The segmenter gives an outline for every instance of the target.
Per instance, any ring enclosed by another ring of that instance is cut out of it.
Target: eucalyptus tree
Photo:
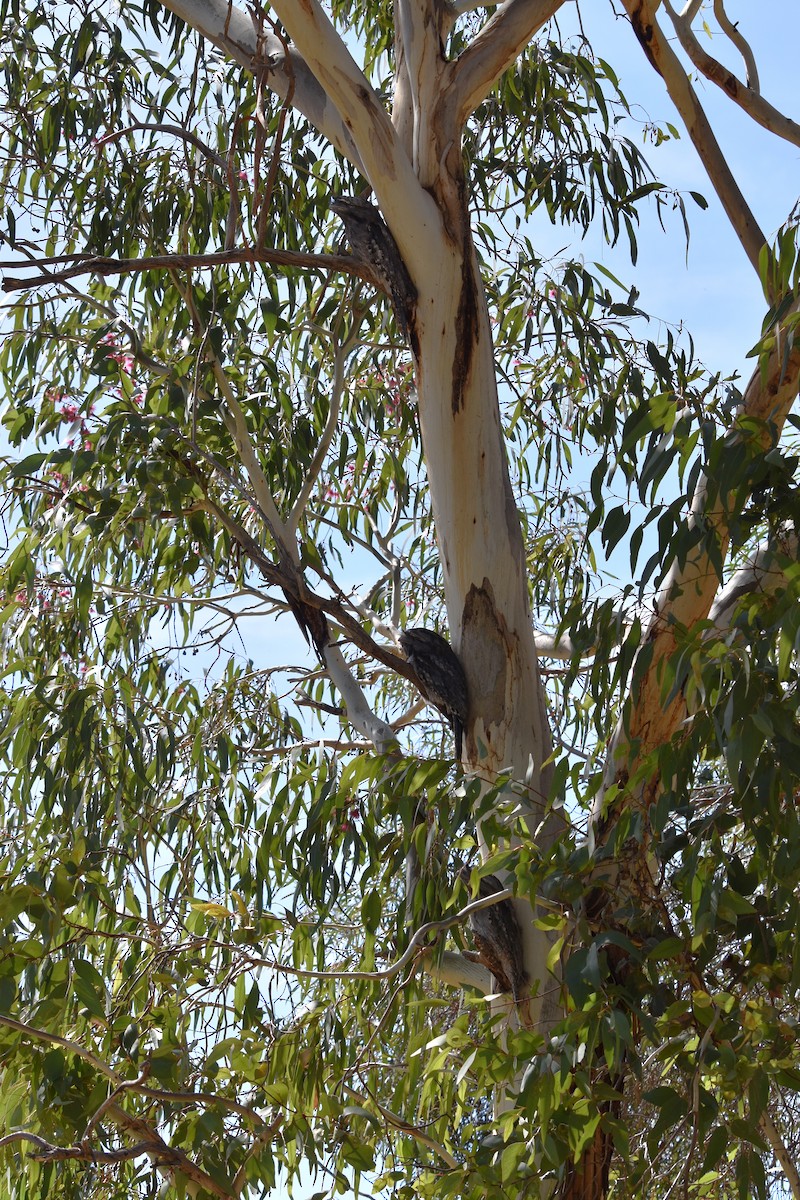
[[[582,261],[579,239],[593,226],[635,255],[641,206],[683,207],[683,199],[654,177],[633,140],[627,100],[587,27],[562,35],[562,0],[365,3],[277,0],[244,8],[214,0],[34,5],[4,0],[3,129],[5,526],[3,640],[0,1112],[7,1196],[263,1196],[292,1181],[320,1195],[365,1191],[406,1196],[766,1195],[773,1183],[800,1196],[796,1115],[800,861],[794,418],[800,367],[795,213],[769,244],[716,140],[683,58],[780,141],[800,145],[798,126],[762,95],[754,53],[723,7],[624,0],[620,28],[660,75],[766,298],[751,380],[707,373],[687,337],[650,338],[636,287]],[[570,251],[548,261],[531,238],[537,210],[564,228]],[[622,544],[630,550],[631,583],[612,596],[602,585],[603,557]],[[728,58],[745,63],[746,81],[708,52],[698,32],[708,18]]]

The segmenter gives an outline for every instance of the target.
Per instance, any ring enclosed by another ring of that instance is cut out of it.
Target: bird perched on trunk
[[[471,914],[469,921],[474,941],[478,951],[477,959],[491,971],[500,991],[511,994],[516,1004],[520,1006],[520,1017],[524,1024],[528,1024],[528,1015],[523,1004],[529,995],[528,986],[529,980],[524,964],[522,932],[512,901],[505,899]],[[477,899],[487,898],[503,890],[503,885],[494,874],[479,878]],[[471,871],[464,865],[459,873],[465,886],[471,887]]]
[[[352,253],[372,274],[375,285],[390,297],[401,334],[415,348],[414,317],[417,298],[417,292],[394,239],[376,206],[363,197],[338,197],[331,201],[330,207],[342,220]]]
[[[448,718],[454,734],[456,758],[461,758],[463,732],[469,713],[469,699],[466,679],[461,663],[448,642],[434,631],[423,628],[413,628],[400,633],[400,644],[409,662],[416,672],[421,693]]]

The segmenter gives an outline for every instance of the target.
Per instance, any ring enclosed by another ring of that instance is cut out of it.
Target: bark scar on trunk
[[[645,7],[642,3],[636,11],[629,14],[632,26],[636,36],[645,53],[651,65],[660,76],[661,72],[652,51],[651,44],[653,39],[654,29],[652,22],[647,19],[649,11],[645,17]]]
[[[456,351],[453,364],[451,402],[453,416],[457,415],[463,406],[465,393],[471,371],[475,347],[479,336],[478,305],[475,279],[468,247],[465,246],[462,264],[462,281],[456,317]]]
[[[462,632],[459,654],[461,662],[465,669],[473,700],[477,703],[485,736],[490,739],[491,726],[501,721],[506,701],[506,681],[507,659],[505,625],[495,605],[492,586],[488,579],[484,579],[481,588],[474,584],[470,587],[465,599],[462,618]]]

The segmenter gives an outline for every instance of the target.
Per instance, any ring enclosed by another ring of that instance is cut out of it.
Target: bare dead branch
[[[655,15],[656,4],[651,0],[623,0],[637,38],[649,62],[664,80],[667,90],[681,117],[728,218],[756,272],[759,273],[759,257],[766,240],[736,181],[682,64],[658,25]]]
[[[723,0],[714,0],[714,12],[719,25],[722,30],[740,52],[745,63],[747,86],[756,93],[760,92],[759,78],[754,54],[749,44],[736,25],[730,21],[724,8]]]
[[[744,84],[721,63],[703,48],[690,26],[674,9],[669,0],[662,0],[681,44],[694,65],[703,75],[718,86],[754,120],[764,128],[791,143],[800,146],[800,125],[786,116],[760,96],[757,91]]]

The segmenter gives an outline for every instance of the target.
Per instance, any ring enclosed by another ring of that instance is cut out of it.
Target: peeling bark
[[[559,1200],[602,1200],[607,1195],[611,1160],[613,1153],[613,1143],[610,1135],[600,1125],[596,1130],[591,1142],[578,1163],[570,1163],[565,1181],[559,1193]]]

